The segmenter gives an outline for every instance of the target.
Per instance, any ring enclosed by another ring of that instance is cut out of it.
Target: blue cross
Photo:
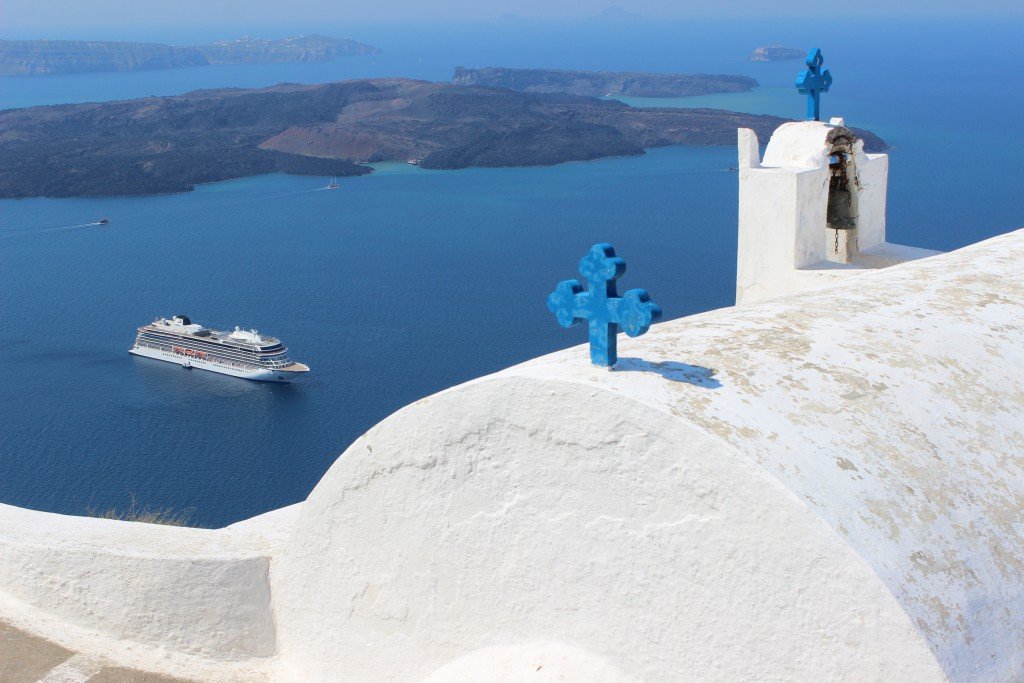
[[[608,242],[592,245],[588,254],[579,262],[579,272],[588,281],[589,291],[584,292],[579,281],[575,279],[561,281],[547,299],[547,308],[555,314],[560,325],[569,328],[585,320],[589,321],[590,354],[593,365],[612,367],[617,359],[617,334],[619,326],[632,338],[646,333],[650,325],[661,320],[662,312],[644,289],[631,289],[619,298],[616,291],[616,280],[622,276],[626,268],[625,262],[615,255],[614,248]]]
[[[796,80],[796,87],[801,94],[806,94],[808,98],[807,120],[820,121],[820,93],[827,92],[833,80],[829,70],[820,71],[824,61],[820,49],[816,48],[810,51],[805,59],[808,69],[800,73]]]

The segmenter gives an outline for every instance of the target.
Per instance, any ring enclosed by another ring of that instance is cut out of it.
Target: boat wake
[[[105,224],[100,221],[94,221],[92,222],[72,225],[58,226],[34,228],[7,232],[0,234],[0,239],[25,236],[68,231],[100,226]]]

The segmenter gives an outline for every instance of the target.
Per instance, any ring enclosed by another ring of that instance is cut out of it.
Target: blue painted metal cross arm
[[[643,289],[628,290],[621,298],[617,296],[616,281],[625,273],[626,263],[616,255],[611,244],[601,243],[592,246],[589,252],[579,263],[579,272],[588,281],[589,291],[584,291],[580,282],[576,279],[561,281],[547,299],[547,307],[556,317],[561,326],[568,328],[587,320],[589,327],[591,362],[596,365],[611,367],[617,360],[617,334],[619,327],[631,337],[643,335],[652,324],[660,320],[663,313]]]
[[[807,107],[807,120],[820,121],[820,94],[828,91],[833,80],[829,70],[822,71],[823,59],[820,49],[814,48],[808,54],[805,61],[808,68],[800,73],[796,80],[796,87],[801,94],[806,94],[808,98]]]

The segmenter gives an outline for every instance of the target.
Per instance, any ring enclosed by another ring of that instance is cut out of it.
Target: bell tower
[[[739,223],[736,304],[758,301],[821,286],[867,269],[876,269],[935,254],[934,251],[886,243],[886,205],[888,155],[864,152],[864,141],[839,118],[833,118],[827,123],[818,121],[819,97],[833,83],[830,72],[821,70],[822,61],[820,50],[812,50],[807,59],[808,68],[797,80],[797,88],[808,95],[808,121],[785,123],[775,130],[762,156],[756,132],[747,128],[738,130],[739,162]]]

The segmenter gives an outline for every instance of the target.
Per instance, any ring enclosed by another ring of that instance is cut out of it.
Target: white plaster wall
[[[795,238],[793,264],[784,264],[787,270],[811,268],[822,263],[826,258],[826,243],[827,207],[829,172],[827,167],[796,172],[794,176],[797,184],[796,201],[797,224]],[[760,201],[773,201],[768,197],[762,197]]]
[[[558,644],[554,651],[591,652],[609,680],[876,680],[939,681],[943,675],[912,622],[869,568],[815,515],[746,457],[686,421],[607,390],[560,380],[503,376],[466,385],[416,403],[377,425],[345,452],[310,496],[273,577],[282,669],[278,677],[293,680],[416,680],[457,659],[456,672],[474,671],[476,680],[512,680],[518,669],[486,648],[514,648],[539,641]]]
[[[827,205],[828,169],[822,152],[829,125],[813,122],[783,124],[773,135],[766,150],[764,162],[757,162],[757,138],[753,131],[742,129],[738,132],[739,158],[739,196],[737,276],[737,303],[761,300],[790,292],[806,279],[794,271],[813,267],[825,260],[825,220]],[[816,278],[824,283],[834,280],[837,276],[830,270]]]
[[[276,650],[269,578],[270,557],[289,530],[297,508],[286,508],[219,531],[58,515],[0,505],[0,617],[78,651],[106,656],[120,662],[177,672],[199,670],[216,677],[255,676],[252,666],[230,666],[249,663],[272,656]]]
[[[740,178],[737,277],[737,303],[760,301],[814,286],[824,286],[843,276],[839,269],[822,263],[825,252],[825,214],[827,206],[827,194],[822,195],[822,189],[827,183],[827,173],[821,170],[801,171],[786,169],[740,167]],[[816,272],[808,274],[803,269],[813,268]]]
[[[856,160],[857,177],[860,187],[855,189],[858,198],[857,209],[858,240],[860,251],[866,251],[886,242],[886,216],[888,156],[884,154],[870,154],[860,153]]]
[[[737,274],[737,298],[754,293],[771,279],[772,271],[793,263],[793,228],[786,229],[781,226],[795,226],[797,221],[796,206],[796,177],[789,174],[767,172],[740,167],[739,172],[739,220]],[[765,201],[765,196],[769,197],[771,201]],[[756,173],[757,179],[751,177]]]
[[[756,132],[751,129],[741,128],[737,129],[738,137],[738,165],[740,169],[751,168],[757,168],[761,167],[759,142]]]
[[[486,681],[490,683],[520,683],[526,679],[536,683],[564,683],[568,681],[584,681],[588,683],[632,683],[637,680],[629,676],[602,657],[586,650],[557,642],[539,642],[508,646],[496,646],[482,648],[446,664],[424,679],[422,683],[464,683],[468,681]]]

